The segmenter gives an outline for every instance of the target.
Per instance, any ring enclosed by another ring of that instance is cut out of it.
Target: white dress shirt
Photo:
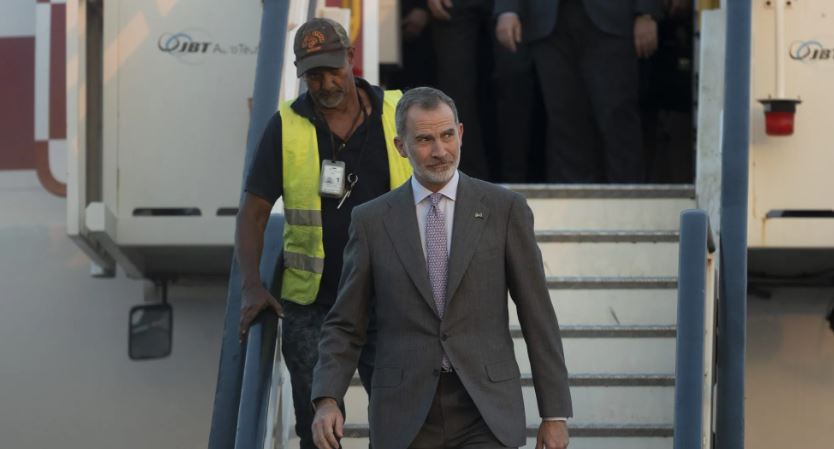
[[[459,172],[456,170],[451,180],[438,192],[443,195],[438,204],[438,208],[445,218],[447,251],[447,255],[450,251],[454,216],[455,202],[459,178]],[[431,203],[429,197],[433,192],[422,185],[412,175],[411,182],[414,198],[417,219],[424,259],[426,259],[426,219],[431,207]]]
[[[438,193],[442,193],[442,197],[438,204],[439,211],[445,216],[447,250],[447,254],[450,253],[456,196],[459,179],[459,172],[456,170],[452,178]],[[431,205],[429,197],[433,192],[422,185],[412,175],[411,180],[417,219],[424,259],[426,259],[426,221]],[[563,417],[546,417],[542,420],[549,421],[566,421],[567,419]]]

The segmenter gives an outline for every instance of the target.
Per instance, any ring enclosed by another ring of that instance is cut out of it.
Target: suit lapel
[[[455,210],[449,266],[449,275],[447,289],[447,308],[454,295],[471,260],[486,224],[489,211],[481,201],[481,192],[476,189],[474,184],[469,177],[461,173],[458,188],[457,198],[455,202]]]
[[[389,200],[390,211],[384,218],[385,228],[399,258],[420,294],[429,305],[436,313],[436,308],[430,285],[420,238],[414,202],[413,191],[410,180],[396,190]]]

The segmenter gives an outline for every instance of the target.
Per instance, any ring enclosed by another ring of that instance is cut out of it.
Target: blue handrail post
[[[720,266],[719,285],[720,289],[718,337],[717,372],[716,449],[744,449],[744,410],[747,296],[747,212],[748,190],[750,80],[752,25],[752,0],[732,0],[722,2],[727,11],[726,34],[724,121],[723,125]]]
[[[253,96],[242,181],[244,183],[261,136],[270,118],[277,109],[289,8],[289,0],[264,0],[260,31],[260,37]],[[240,313],[240,274],[236,257],[232,262],[229,281],[225,322],[208,449],[228,449],[234,447],[238,416],[244,361],[241,346],[238,341],[238,329]],[[270,234],[269,230],[282,223],[273,222],[275,217],[271,217],[267,227],[268,232],[265,236],[265,249],[261,262],[262,279],[270,285],[274,271],[269,268],[275,264],[277,251],[269,251],[270,248],[281,248],[272,235],[280,236],[280,232]]]
[[[707,265],[709,246],[709,219],[707,213],[702,210],[695,209],[684,211],[681,215],[678,291],[675,386],[674,449],[700,449],[703,426],[703,404],[705,337],[705,303],[707,283]]]
[[[264,313],[253,323],[248,337],[245,358],[245,365],[241,390],[234,449],[256,449],[263,448],[269,424],[267,420],[275,349],[277,341],[278,323],[278,317],[272,313]]]

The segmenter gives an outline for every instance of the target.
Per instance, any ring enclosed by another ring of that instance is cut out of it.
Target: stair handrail
[[[721,135],[715,140],[703,141],[705,164],[699,164],[699,174],[704,170],[710,172],[698,179],[697,191],[714,193],[717,173],[713,172],[716,162],[720,165],[719,195],[698,195],[698,206],[713,211],[712,223],[716,228],[719,275],[716,326],[718,330],[715,351],[715,417],[709,425],[714,427],[714,448],[719,449],[743,449],[745,445],[745,364],[747,301],[747,229],[749,190],[749,167],[751,78],[752,0],[733,0],[720,3],[725,15],[723,79],[723,108],[715,117],[722,122],[709,124],[709,129],[717,125]],[[708,129],[705,123],[700,123],[702,129]],[[714,145],[720,146],[720,151],[715,151]]]
[[[726,42],[723,122],[721,144],[721,195],[719,240],[720,276],[718,325],[720,329],[718,338],[716,395],[715,444],[717,449],[743,449],[745,445],[745,364],[747,301],[747,235],[749,168],[752,21],[752,0],[734,0],[720,3],[726,8]]]
[[[716,249],[708,213],[700,209],[691,209],[681,213],[678,279],[674,430],[673,442],[675,449],[702,449],[712,447],[712,416],[713,408],[712,391],[714,375],[715,315],[717,298],[715,257]]]
[[[276,411],[272,407],[282,400],[281,377],[285,365],[280,350],[281,322],[271,308],[266,308],[253,322],[246,337],[234,442],[234,449],[265,449],[271,446],[267,443],[282,434],[282,429],[274,429],[275,425],[284,422],[281,416],[272,416],[270,412]],[[284,216],[280,214],[272,214],[268,222],[264,240],[270,243],[270,247],[264,250],[259,270],[266,286],[274,298],[280,298],[284,264],[282,251]],[[273,398],[273,389],[277,389],[279,394]],[[274,376],[279,376],[276,383]]]
[[[268,420],[270,404],[270,394],[280,327],[278,317],[270,311],[259,316],[251,327],[247,338],[241,388],[234,448],[239,449],[264,449],[267,433],[271,426]]]
[[[229,282],[225,323],[208,449],[259,449],[263,447],[266,435],[273,423],[268,420],[271,402],[270,394],[276,386],[273,377],[281,374],[273,369],[284,362],[274,357],[281,355],[275,349],[280,346],[280,325],[277,317],[270,308],[259,315],[251,326],[245,344],[240,343],[238,334],[240,315],[241,287],[239,265],[234,260]],[[282,238],[284,219],[282,214],[271,214],[264,235],[265,245],[259,269],[264,284],[274,297],[279,297],[281,288],[281,274],[283,270]]]
[[[263,397],[253,403],[248,398],[243,422],[240,415],[243,406],[241,394],[245,390],[247,396],[253,391],[263,393],[263,379],[259,379],[269,365],[271,375],[272,364],[259,357],[266,352],[262,341],[273,332],[262,322],[249,332],[257,332],[261,338],[248,337],[247,346],[240,345],[238,337],[241,293],[240,269],[236,256],[231,263],[223,337],[208,446],[209,449],[228,449],[241,446],[235,446],[242,426],[258,428],[262,425],[251,420],[266,419],[268,414],[260,410],[260,404],[269,402],[267,389]],[[263,131],[278,107],[278,103],[288,24],[290,0],[264,0],[260,26],[259,43],[245,157],[241,183],[244,185]],[[283,216],[272,214],[267,224],[260,267],[261,277],[267,285],[274,284],[271,279],[281,246]],[[245,360],[247,355],[253,358],[246,373]],[[241,188],[241,201],[245,193]]]

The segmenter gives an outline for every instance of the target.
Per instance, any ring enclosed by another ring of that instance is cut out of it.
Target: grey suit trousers
[[[468,449],[508,449],[500,443],[492,433],[480,414],[474,402],[455,373],[439,373],[438,387],[425,423],[408,449],[439,449],[443,448]]]

